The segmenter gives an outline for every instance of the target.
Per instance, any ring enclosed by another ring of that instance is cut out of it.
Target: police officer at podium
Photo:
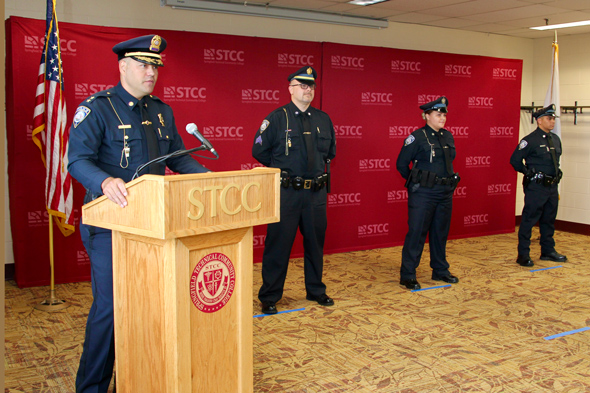
[[[303,236],[306,298],[323,306],[330,306],[335,303],[326,293],[326,285],[322,282],[323,266],[323,251],[327,220],[326,206],[329,183],[329,161],[335,157],[336,146],[335,133],[332,122],[327,113],[310,106],[315,94],[317,74],[312,66],[305,66],[288,76],[288,87],[292,102],[273,111],[265,118],[255,136],[252,151],[253,157],[265,166],[281,169],[280,222],[268,225],[262,264],[262,273],[263,283],[258,294],[263,314],[277,314],[276,304],[282,297],[292,247],[298,228]]]
[[[523,187],[525,198],[521,221],[518,233],[518,254],[516,262],[522,266],[528,267],[535,266],[530,256],[530,240],[533,226],[539,221],[541,253],[540,259],[557,262],[567,262],[567,257],[555,251],[554,230],[554,223],[557,215],[559,199],[558,185],[562,177],[562,172],[560,168],[560,157],[562,153],[561,141],[558,135],[552,132],[555,125],[556,110],[555,105],[552,104],[537,111],[533,115],[537,122],[537,128],[531,133],[522,139],[510,158],[510,163],[517,172],[523,173]]]
[[[421,105],[422,117],[426,122],[425,126],[411,133],[405,140],[396,162],[397,169],[405,180],[408,191],[408,230],[402,251],[402,261],[400,271],[400,284],[411,290],[421,289],[416,277],[416,270],[420,262],[427,234],[429,235],[430,255],[430,265],[432,269],[432,279],[449,283],[458,283],[459,279],[451,274],[446,256],[446,246],[451,220],[453,193],[460,179],[458,174],[454,172],[452,163],[456,156],[455,143],[452,134],[444,128],[448,111],[448,99],[443,96],[434,101]]]
[[[99,92],[83,101],[77,109],[70,131],[68,171],[87,189],[84,204],[102,195],[123,208],[127,205],[125,183],[130,181],[139,166],[153,159],[175,151],[185,149],[183,141],[177,131],[172,109],[157,97],[151,95],[157,81],[159,68],[163,66],[161,54],[167,46],[166,40],[157,35],[148,35],[121,42],[112,48],[118,58],[120,81],[114,88]],[[80,223],[80,233],[91,262],[91,273],[93,300],[88,316],[84,345],[76,380],[76,392],[107,392],[112,376],[115,356],[114,345],[112,258],[111,231]],[[148,167],[149,173],[164,175],[166,165],[178,173],[198,173],[208,171],[192,158],[186,155],[168,160],[163,164],[155,164]]]

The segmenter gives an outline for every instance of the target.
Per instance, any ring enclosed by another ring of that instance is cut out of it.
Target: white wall
[[[122,27],[164,29],[302,40],[385,47],[520,59],[524,60],[521,100],[522,105],[529,105],[533,96],[534,65],[539,66],[535,63],[534,51],[537,45],[534,40],[502,36],[497,35],[398,23],[390,23],[388,28],[379,30],[326,24],[234,15],[183,10],[175,10],[169,7],[161,7],[158,0],[57,0],[57,9],[58,21],[63,22]],[[5,0],[5,17],[16,16],[39,19],[45,19],[46,0]],[[12,261],[12,244],[9,238],[6,245],[6,261]],[[8,221],[6,227],[9,232]]]
[[[574,114],[570,113],[561,115],[561,123],[562,127],[561,136],[564,152],[561,159],[561,166],[564,173],[564,177],[560,186],[560,202],[557,220],[590,225],[590,109],[584,109],[585,113],[577,116],[577,125],[574,125]],[[558,31],[560,83],[560,102],[562,106],[573,106],[576,100],[580,106],[590,106],[590,53],[587,49],[590,34],[584,34],[568,36],[564,35],[560,36]],[[552,55],[551,45],[554,38],[534,40],[534,53],[532,101],[536,104],[543,104],[550,78]],[[519,190],[516,207],[516,213],[520,215],[523,205],[523,191]]]

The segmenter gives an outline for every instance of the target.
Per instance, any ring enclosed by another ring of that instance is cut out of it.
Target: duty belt
[[[293,177],[289,177],[284,171],[281,175],[281,186],[285,188],[291,187],[296,190],[304,189],[309,190],[318,191],[326,185],[327,181],[327,174],[324,174],[312,179],[306,179],[299,176]]]
[[[536,172],[530,179],[531,181],[535,181],[536,183],[541,184],[547,187],[550,187],[555,184],[558,184],[560,180],[560,176],[554,176],[548,175],[542,172]]]

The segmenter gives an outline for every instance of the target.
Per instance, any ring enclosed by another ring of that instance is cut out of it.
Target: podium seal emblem
[[[222,253],[210,253],[202,258],[196,265],[192,273],[190,281],[190,293],[191,299],[196,308],[205,313],[212,313],[217,311],[224,307],[230,299],[235,288],[235,269],[230,259]]]

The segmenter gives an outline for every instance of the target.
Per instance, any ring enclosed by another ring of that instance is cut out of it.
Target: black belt
[[[454,185],[456,181],[457,182],[456,178],[452,177],[442,177],[442,178],[437,176],[435,179],[435,184],[444,185]]]
[[[530,179],[531,181],[535,181],[536,183],[541,184],[547,187],[551,187],[553,185],[558,184],[560,180],[560,176],[553,176],[540,172],[536,172]]]
[[[287,188],[291,187],[296,190],[305,189],[307,190],[318,191],[326,185],[327,181],[327,174],[324,174],[312,179],[306,179],[299,176],[293,177],[288,177],[283,173],[281,177],[281,183],[282,187]]]

